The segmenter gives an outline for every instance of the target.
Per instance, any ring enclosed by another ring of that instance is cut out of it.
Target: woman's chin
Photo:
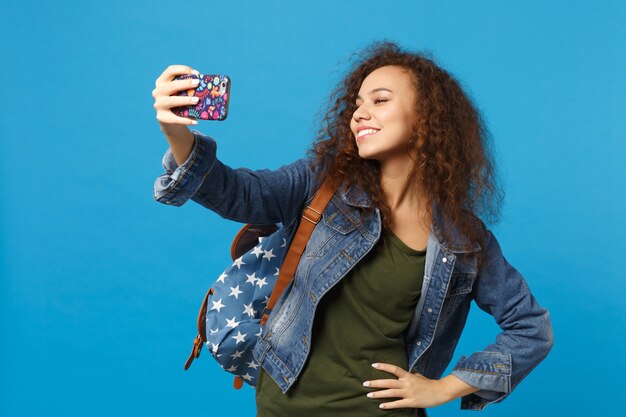
[[[359,152],[359,157],[362,159],[377,159],[376,156],[370,153],[364,152]]]

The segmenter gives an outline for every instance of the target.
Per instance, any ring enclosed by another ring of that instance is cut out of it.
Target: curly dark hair
[[[417,117],[413,129],[413,134],[408,143],[411,156],[415,162],[413,170],[409,174],[410,180],[427,198],[426,210],[432,215],[431,204],[436,201],[442,216],[453,223],[470,242],[477,242],[483,247],[486,231],[483,221],[493,224],[498,222],[504,193],[499,184],[490,141],[491,137],[480,114],[457,80],[435,63],[430,54],[404,51],[393,41],[382,40],[373,43],[361,52],[352,55],[360,58],[331,94],[329,101],[330,108],[323,118],[317,137],[307,154],[313,160],[312,165],[321,179],[327,175],[342,182],[346,188],[355,185],[370,195],[374,206],[379,208],[384,228],[390,229],[391,210],[383,198],[379,161],[360,158],[350,125],[350,121],[356,108],[355,101],[363,80],[373,71],[382,66],[393,65],[406,69],[412,78],[416,98],[415,109]],[[450,230],[443,230],[444,238],[450,238]]]

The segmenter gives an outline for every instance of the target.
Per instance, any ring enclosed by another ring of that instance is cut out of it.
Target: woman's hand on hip
[[[372,388],[380,389],[369,393],[368,392],[367,396],[374,399],[391,398],[399,398],[399,400],[379,404],[381,408],[387,409],[402,408],[424,408],[435,407],[450,401],[455,398],[447,389],[446,385],[442,380],[430,379],[418,373],[411,373],[395,365],[384,363],[376,363],[371,366],[377,369],[394,375],[398,378],[388,379],[381,379],[365,381],[363,385]]]

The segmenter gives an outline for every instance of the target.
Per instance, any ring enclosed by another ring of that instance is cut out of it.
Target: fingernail
[[[377,368],[379,367],[379,364],[378,363],[374,363],[373,362],[372,367]]]
[[[194,79],[193,81],[192,79],[192,84],[194,85],[198,85],[199,83],[199,79]]]
[[[198,123],[198,121],[194,120],[190,123],[193,125],[197,125]]]
[[[199,75],[199,71],[198,71],[194,69],[193,68],[191,72],[196,75]]]
[[[381,408],[385,408],[385,404],[380,404],[379,407]]]
[[[373,396],[373,392],[372,394],[371,392],[367,394],[367,397],[372,398]]]
[[[363,386],[367,386],[366,387],[370,385],[370,382],[369,381],[365,381],[364,383],[363,381]]]

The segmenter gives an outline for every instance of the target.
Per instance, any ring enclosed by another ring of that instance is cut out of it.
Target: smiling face
[[[411,75],[401,67],[388,65],[381,67],[373,71],[363,80],[355,103],[357,107],[350,122],[350,127],[356,141],[360,158],[375,159],[382,163],[397,163],[408,164],[411,160],[409,156],[407,145],[412,133],[413,124],[416,118],[415,111],[415,92]],[[376,131],[366,130],[370,127]]]

